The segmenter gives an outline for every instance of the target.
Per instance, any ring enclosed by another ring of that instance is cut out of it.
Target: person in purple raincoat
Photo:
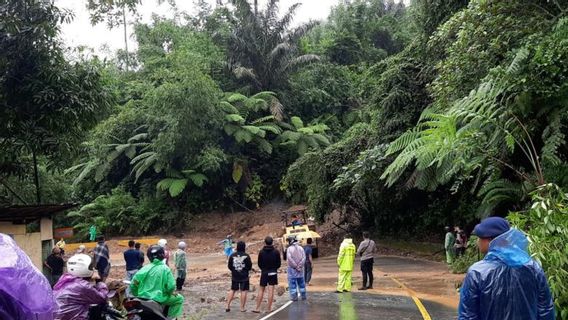
[[[88,320],[89,316],[89,309],[91,305],[99,305],[107,302],[107,296],[109,291],[105,283],[97,280],[94,285],[91,281],[94,271],[91,257],[84,254],[77,254],[70,258],[67,263],[67,267],[68,273],[63,275],[53,289],[58,308],[55,316],[55,320]]]
[[[33,265],[29,257],[20,249],[12,238],[7,235],[0,233],[0,270],[0,319],[5,320],[18,320],[23,319],[46,320],[52,320],[55,307],[55,303],[50,284],[43,274]]]

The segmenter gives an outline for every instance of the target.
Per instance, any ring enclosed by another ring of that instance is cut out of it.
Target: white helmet
[[[178,248],[181,249],[185,249],[187,245],[186,244],[184,241],[180,241],[178,244]]]
[[[158,245],[163,248],[165,248],[167,244],[167,240],[165,239],[161,239],[158,241]]]
[[[90,256],[85,254],[76,254],[69,259],[67,263],[67,269],[70,274],[74,276],[83,278],[92,277],[93,271],[91,264],[92,260]]]

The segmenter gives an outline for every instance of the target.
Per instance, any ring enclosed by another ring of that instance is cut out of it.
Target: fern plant
[[[224,132],[231,137],[239,144],[253,144],[266,154],[271,154],[273,149],[269,139],[268,134],[278,135],[283,131],[275,121],[281,117],[281,108],[273,107],[280,104],[273,92],[261,92],[250,97],[235,93],[229,95],[221,103],[221,107],[225,114]],[[273,114],[265,114],[270,111]]]
[[[198,187],[202,187],[204,183],[208,180],[206,176],[191,169],[187,169],[180,172],[174,171],[176,170],[171,170],[169,177],[165,178],[158,182],[157,189],[161,191],[167,191],[170,196],[174,198],[179,196],[187,187],[189,182]]]
[[[318,150],[330,145],[330,142],[326,132],[330,128],[323,124],[316,124],[305,126],[301,118],[295,116],[291,118],[291,124],[283,123],[279,124],[286,129],[280,136],[280,144],[286,146],[295,146],[297,153],[301,156],[311,150]]]
[[[535,146],[528,128],[514,112],[522,109],[519,97],[520,93],[515,91],[514,80],[529,54],[527,50],[520,50],[507,68],[496,68],[490,76],[466,97],[455,102],[450,109],[443,113],[434,113],[428,110],[424,112],[418,125],[395,140],[388,148],[387,155],[397,155],[393,162],[386,168],[381,177],[390,185],[397,181],[405,170],[412,167],[414,171],[408,184],[416,187],[432,190],[456,177],[463,179],[473,178],[476,172],[488,173],[483,170],[489,167],[499,170],[505,168],[515,173],[524,185],[540,185],[545,182],[539,153]],[[490,172],[484,179],[489,179],[481,193],[486,199],[485,204],[492,208],[502,201],[512,196],[518,199],[519,189],[504,185],[504,181],[498,180],[491,184],[492,176]],[[532,168],[529,172],[508,162],[506,154],[513,154],[518,149]]]

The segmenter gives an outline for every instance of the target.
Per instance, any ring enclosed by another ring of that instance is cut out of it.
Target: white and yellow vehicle
[[[282,217],[284,233],[281,239],[283,257],[286,261],[286,249],[288,246],[288,237],[292,236],[296,236],[301,246],[307,246],[307,239],[311,238],[313,250],[312,253],[313,258],[317,258],[319,254],[318,245],[318,239],[322,237],[316,232],[316,225],[314,219],[310,218],[307,213],[307,208],[304,206],[295,206],[290,209],[282,212]],[[298,218],[297,222],[293,223],[294,219],[293,220],[294,215]]]

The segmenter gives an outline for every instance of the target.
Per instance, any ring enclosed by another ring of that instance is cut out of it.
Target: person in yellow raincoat
[[[163,261],[165,258],[164,249],[159,246],[151,246],[148,251],[148,255],[151,262],[138,271],[134,276],[130,288],[131,294],[136,297],[153,300],[165,306],[169,306],[167,318],[172,319],[183,314],[183,307],[184,297],[179,294],[175,294],[176,282],[170,269]]]
[[[339,253],[337,258],[337,262],[339,269],[337,289],[336,293],[346,292],[350,292],[352,285],[352,275],[354,264],[356,252],[356,248],[354,244],[350,235],[345,235],[344,239],[340,247]]]

